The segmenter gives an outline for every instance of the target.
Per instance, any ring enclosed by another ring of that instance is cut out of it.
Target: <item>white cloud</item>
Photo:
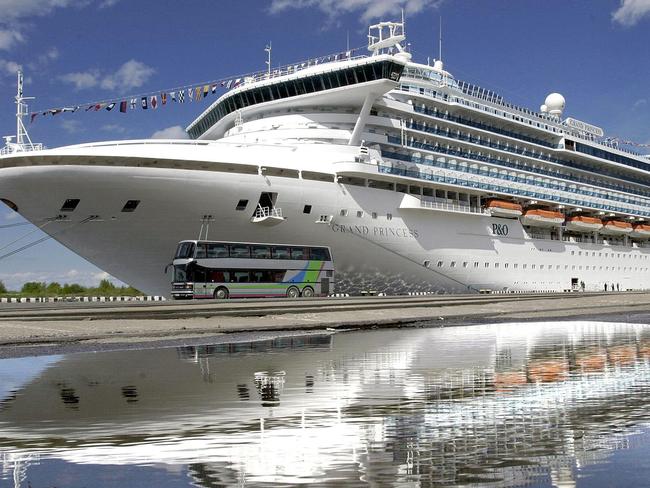
[[[2,12],[0,19],[0,49],[10,49],[14,44],[25,40],[23,33],[28,23],[30,18],[37,16],[44,16],[48,15],[58,8],[66,8],[70,7],[81,8],[95,4],[102,8],[112,6],[120,0],[0,0],[0,12]]]
[[[109,8],[113,6],[119,2],[121,0],[104,0],[100,2],[99,7],[100,8]]]
[[[612,20],[626,27],[630,27],[635,25],[644,17],[650,15],[650,0],[621,0],[621,5],[616,11],[612,13]]]
[[[648,104],[648,100],[644,98],[643,98],[636,100],[634,104],[633,105],[633,109],[638,109],[644,107]]]
[[[342,14],[361,11],[362,12],[360,20],[366,22],[372,19],[384,18],[387,21],[389,17],[394,18],[404,9],[406,14],[414,14],[419,12],[428,7],[438,6],[443,0],[349,0],[345,1],[337,0],[272,0],[270,9],[271,13],[277,13],[292,8],[316,8],[320,10],[332,21],[338,16]]]
[[[17,72],[19,68],[20,70],[21,65],[13,61],[11,61],[0,59],[0,71],[4,74],[14,76]]]
[[[188,139],[189,137],[185,131],[180,125],[176,125],[163,129],[157,131],[152,134],[151,139]]]
[[[80,90],[95,87],[99,82],[99,73],[95,70],[84,72],[75,72],[62,75],[59,78],[61,81],[75,85],[76,89]]]
[[[80,121],[72,119],[63,119],[61,122],[61,127],[67,132],[71,134],[75,134],[83,131],[84,129],[83,125]]]
[[[127,90],[140,87],[155,73],[155,69],[137,60],[131,59],[125,63],[113,74],[105,76],[101,83],[101,87],[107,89],[112,90],[118,88]]]
[[[128,90],[141,87],[155,73],[155,69],[139,61],[133,59],[124,63],[115,73],[107,74],[102,74],[98,69],[92,69],[87,71],[68,73],[59,77],[60,80],[66,83],[73,84],[79,90],[91,88],[98,86],[104,89],[111,90]]]
[[[101,127],[102,132],[103,131],[117,133],[124,133],[126,130],[126,128],[118,124],[106,124]]]
[[[0,27],[0,49],[7,50],[11,49],[15,44],[24,40],[22,33],[16,29],[12,28],[4,29]]]

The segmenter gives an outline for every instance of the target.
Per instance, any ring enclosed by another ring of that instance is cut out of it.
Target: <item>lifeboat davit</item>
[[[561,226],[565,219],[565,215],[560,212],[540,209],[531,209],[524,212],[520,219],[523,225],[543,227],[548,227]]]
[[[600,230],[603,226],[602,221],[598,218],[586,216],[572,216],[567,218],[566,223],[566,228],[568,231],[583,232],[592,232]]]
[[[518,217],[522,215],[522,206],[516,203],[504,200],[493,199],[486,201],[485,207],[490,210],[491,215],[501,217],[512,217],[510,218]]]
[[[650,238],[650,225],[642,224],[638,224],[633,226],[633,231],[629,234],[633,237],[638,238]]]
[[[605,222],[603,227],[600,231],[601,234],[610,235],[622,235],[631,233],[633,229],[631,223],[627,222],[614,220],[609,221]]]

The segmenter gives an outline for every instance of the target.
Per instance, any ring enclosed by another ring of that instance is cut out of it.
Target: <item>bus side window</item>
[[[276,246],[278,247],[273,247],[273,258],[276,259],[290,259],[290,255],[289,248],[287,247],[282,247]]]
[[[225,244],[211,243],[207,245],[207,258],[228,258],[228,250]]]
[[[229,282],[228,271],[218,270],[210,270],[209,275],[209,282],[216,283]]]
[[[206,248],[206,244],[202,243],[197,243],[196,248],[196,252],[195,257],[198,258],[205,258],[207,257]]]
[[[230,244],[230,258],[250,258],[250,246],[243,244]]]
[[[310,248],[310,257],[312,260],[329,261],[330,259],[329,252],[327,248]]]
[[[256,271],[251,271],[251,281],[257,283],[266,283],[271,281],[271,275],[269,271],[265,270],[254,270]]]
[[[250,281],[249,278],[249,272],[247,271],[236,271],[231,274],[235,277],[233,281],[239,283],[246,283]]]
[[[271,259],[271,248],[268,246],[255,245],[251,246],[252,258],[261,259]]]
[[[291,259],[296,260],[307,260],[309,255],[308,250],[308,248],[298,247],[291,247],[290,252],[291,250]]]
[[[271,278],[270,282],[282,283],[284,279],[285,273],[284,271],[276,270],[270,272],[272,280]]]

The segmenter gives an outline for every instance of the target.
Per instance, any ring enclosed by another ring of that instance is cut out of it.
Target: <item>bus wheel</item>
[[[214,298],[217,299],[226,299],[229,297],[229,293],[227,289],[224,287],[218,287],[214,292]]]
[[[308,286],[302,290],[302,296],[306,298],[310,298],[314,297],[314,289]]]
[[[299,297],[300,296],[300,292],[298,288],[294,286],[292,286],[287,289],[286,296],[289,298],[294,299]]]

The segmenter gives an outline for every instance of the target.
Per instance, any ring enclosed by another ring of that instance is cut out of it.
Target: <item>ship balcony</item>
[[[459,202],[440,201],[440,199],[412,196],[414,195],[404,195],[399,208],[402,210],[438,211],[457,213],[481,215],[491,215],[488,211],[482,208]]]
[[[259,224],[266,226],[273,226],[283,222],[287,219],[282,216],[282,212],[281,208],[273,207],[258,207],[255,212],[251,218],[251,223]]]

